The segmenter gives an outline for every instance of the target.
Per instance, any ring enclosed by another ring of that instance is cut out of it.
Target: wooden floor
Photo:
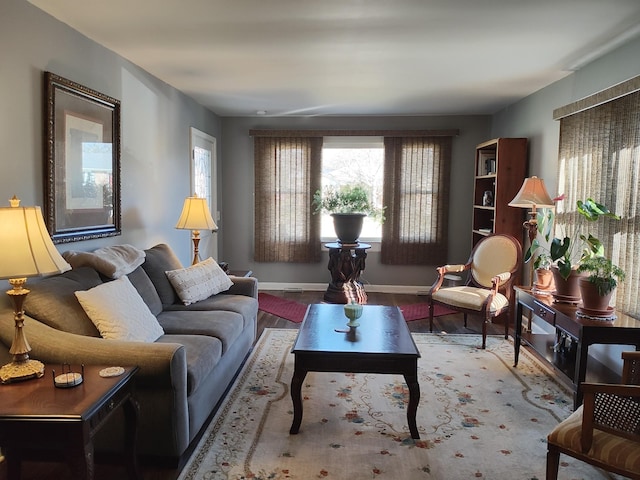
[[[21,480],[72,480],[65,465],[61,464],[37,463],[33,462],[23,465]],[[469,317],[468,328],[464,328],[462,315],[449,315],[434,318],[434,332],[459,333],[481,333],[481,320]],[[368,293],[368,304],[396,306],[417,303],[422,303],[427,300],[424,296],[397,294]],[[258,339],[265,328],[286,328],[297,329],[299,325],[259,310],[258,315]],[[151,465],[142,465],[143,480],[175,480],[180,473],[177,469],[155,467]],[[267,293],[306,304],[321,303],[324,292],[282,292],[270,291]],[[95,480],[110,480],[118,478],[126,478],[126,474],[123,468],[98,463],[95,468]],[[429,324],[427,319],[408,322],[409,329],[413,332],[429,332]],[[489,325],[488,334],[501,334],[504,330],[503,325]],[[0,465],[0,480],[12,480],[7,478],[5,465],[3,461]]]

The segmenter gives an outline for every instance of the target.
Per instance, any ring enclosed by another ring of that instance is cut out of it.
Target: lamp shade
[[[182,212],[175,228],[179,229],[196,230],[209,230],[213,231],[218,229],[211,215],[209,209],[206,199],[195,196],[185,198]]]
[[[514,207],[528,208],[547,207],[547,208],[555,206],[553,201],[547,191],[543,180],[535,176],[533,176],[525,179],[519,191],[514,198],[508,205]]]
[[[14,197],[11,201],[11,207],[0,207],[0,279],[40,276],[55,274],[70,270],[71,266],[65,261],[55,247],[45,225],[40,207],[36,206],[28,207],[19,207],[19,200]]]

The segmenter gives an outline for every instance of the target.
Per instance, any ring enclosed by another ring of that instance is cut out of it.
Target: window
[[[304,138],[256,137],[254,141],[255,155],[255,221],[254,260],[261,262],[294,262],[305,263],[320,261],[321,250],[319,230],[319,217],[313,214],[312,201],[314,192],[320,188],[320,162],[322,143],[322,138]]]
[[[373,131],[261,130],[249,130],[254,139],[255,203],[255,227],[254,260],[261,262],[294,262],[305,263],[321,261],[320,215],[313,215],[313,195],[321,186],[321,182],[363,180],[374,182],[376,199],[382,196],[386,219],[382,227],[381,244],[381,262],[388,264],[430,265],[446,263],[447,257],[448,203],[452,137],[458,134],[457,130],[435,131],[403,131],[377,130]],[[356,170],[352,167],[353,159],[345,159],[342,149],[346,149],[350,156],[363,155]],[[362,238],[378,238],[377,230],[365,232]],[[385,140],[383,152],[379,147],[381,137]],[[333,238],[335,233],[326,234],[327,225],[324,238]],[[370,137],[366,139],[346,139],[358,136]],[[384,158],[382,167],[378,156],[383,153]],[[329,158],[335,154],[343,155],[334,160]],[[327,145],[323,160],[323,140]],[[321,170],[324,159],[326,171]]]
[[[640,255],[640,76],[608,90],[616,92],[612,99],[597,99],[595,106],[583,107],[590,98],[557,110],[554,114],[556,119],[560,118],[560,143],[558,181],[558,191],[566,195],[566,199],[559,203],[556,219],[557,228],[571,228],[577,217],[575,210],[576,201],[590,197],[603,204],[622,217],[620,221],[606,219],[588,225],[589,231],[603,242],[606,256],[626,271],[626,280],[617,287],[615,304],[618,309],[636,317],[640,316],[640,299],[638,295],[638,285],[640,281],[640,263],[636,260]],[[626,84],[634,87],[631,93],[620,94],[619,89]],[[607,94],[606,90],[593,97],[600,97]]]
[[[336,137],[329,136],[323,138],[322,161],[322,189],[357,183],[361,183],[369,187],[372,193],[372,200],[377,207],[383,207],[384,143],[382,137],[352,137],[348,136]],[[380,241],[382,234],[382,225],[369,217],[365,217],[360,241]],[[321,214],[321,236],[323,241],[335,241],[335,234],[332,217],[328,214]]]

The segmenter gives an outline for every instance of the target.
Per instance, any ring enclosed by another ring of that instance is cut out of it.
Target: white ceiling
[[[106,0],[28,0],[36,6],[190,96],[221,116],[248,116],[262,110],[268,115],[409,115],[490,114],[542,88],[640,33],[640,0]]]

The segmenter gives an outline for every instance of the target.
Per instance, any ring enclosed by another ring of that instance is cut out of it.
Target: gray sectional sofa
[[[36,281],[30,281],[28,287],[31,291],[25,303],[25,333],[32,348],[31,357],[49,364],[59,365],[63,363],[114,366],[137,365],[140,369],[136,376],[136,397],[140,405],[140,417],[138,435],[138,453],[143,456],[159,457],[171,464],[178,465],[232,382],[255,342],[257,329],[257,279],[232,277],[233,285],[229,290],[186,306],[180,301],[165,272],[183,267],[168,245],[160,244],[145,251],[144,263],[127,275],[129,279],[165,331],[163,336],[150,343],[103,339],[73,294],[78,290],[86,290],[110,280],[91,267],[78,267],[63,274]],[[118,451],[121,447],[123,421],[122,417],[106,425],[96,440],[96,449]],[[8,305],[0,311],[0,358],[7,358],[14,330],[12,309]],[[50,381],[50,372],[45,372],[45,378],[31,381]]]

